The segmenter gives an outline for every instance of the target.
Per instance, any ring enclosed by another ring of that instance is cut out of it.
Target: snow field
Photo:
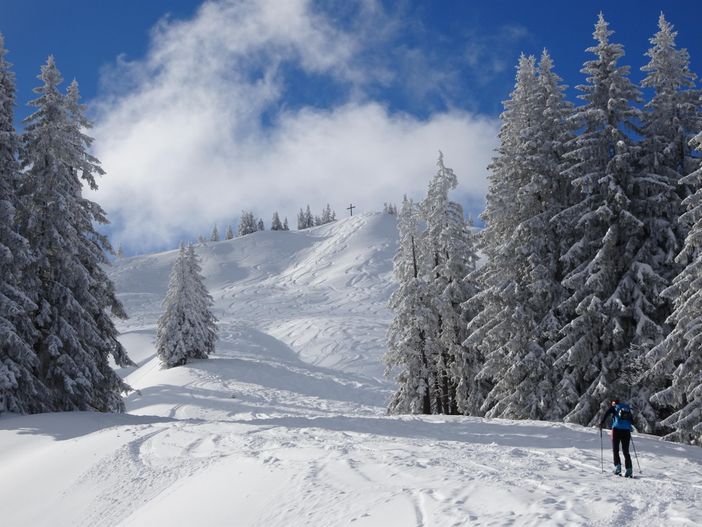
[[[702,450],[636,434],[634,439],[644,474],[632,481],[601,473],[599,431],[572,425],[439,416],[384,416],[385,405],[393,387],[381,377],[385,333],[390,316],[384,305],[391,290],[390,275],[396,236],[394,219],[386,215],[362,215],[299,233],[262,232],[230,241],[208,244],[199,251],[219,320],[220,340],[214,357],[169,370],[161,370],[151,344],[174,253],[132,258],[117,263],[111,273],[131,318],[121,326],[123,343],[139,367],[120,370],[134,390],[127,398],[127,415],[81,413],[49,414],[0,419],[0,507],[3,526],[109,526],[294,526],[635,525],[702,525]],[[605,470],[609,471],[611,455],[604,437]]]

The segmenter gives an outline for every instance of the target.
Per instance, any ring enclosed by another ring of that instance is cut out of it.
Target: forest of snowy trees
[[[84,115],[77,83],[73,80],[65,93],[60,90],[62,78],[52,56],[40,69],[40,86],[34,89],[38,97],[29,103],[35,110],[24,122],[24,133],[19,137],[14,129],[15,79],[0,35],[0,270],[0,412],[28,413],[79,410],[120,411],[124,409],[121,393],[128,388],[110,366],[109,356],[120,366],[132,364],[119,341],[112,317],[125,318],[125,313],[103,268],[112,249],[106,237],[95,229],[95,225],[107,223],[106,215],[99,205],[84,198],[81,191],[84,184],[97,189],[95,177],[104,173],[99,162],[87,152],[93,140],[83,133],[92,125]]]
[[[399,213],[400,244],[395,261],[395,276],[400,285],[389,301],[395,317],[388,334],[387,365],[400,384],[388,410],[392,413],[451,413],[519,419],[563,420],[584,425],[597,424],[610,398],[628,399],[634,405],[638,429],[680,441],[702,444],[702,168],[695,147],[702,149],[702,102],[686,49],[676,49],[674,30],[661,14],[658,31],[652,38],[641,86],[651,95],[644,102],[641,89],[629,77],[629,67],[620,64],[624,47],[611,41],[612,32],[601,14],[595,26],[592,58],[581,68],[587,83],[578,86],[580,106],[570,104],[547,51],[540,58],[520,57],[515,85],[501,118],[500,144],[490,168],[484,230],[477,237],[465,223],[459,206],[448,200],[447,191],[457,185],[453,172],[444,166],[442,157],[425,200],[416,205],[406,199]],[[482,251],[486,263],[476,269],[476,248]]]

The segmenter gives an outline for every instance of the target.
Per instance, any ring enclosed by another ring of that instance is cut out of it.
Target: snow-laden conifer
[[[320,224],[325,224],[333,222],[336,219],[335,214],[332,210],[330,205],[328,203],[325,208],[323,210],[320,220]]]
[[[225,238],[226,240],[230,240],[234,238],[234,233],[231,225],[230,223],[227,227],[225,234]]]
[[[213,227],[210,237],[210,241],[215,242],[216,242],[220,241],[219,232],[216,223]]]
[[[217,333],[216,318],[212,312],[214,302],[205,284],[198,256],[193,246],[189,245],[187,249],[187,271],[188,289],[192,291],[190,295],[192,310],[196,315],[193,319],[197,321],[196,332],[200,345],[193,349],[189,356],[193,358],[206,358],[215,351],[215,345],[218,338]]]
[[[466,358],[463,342],[467,336],[466,312],[461,305],[477,292],[474,283],[465,278],[475,270],[477,261],[473,232],[463,218],[463,208],[456,202],[449,200],[449,192],[459,184],[454,171],[444,165],[443,155],[440,151],[437,163],[438,170],[430,182],[426,198],[421,207],[423,217],[426,223],[426,230],[423,237],[423,257],[428,274],[428,281],[437,322],[435,342],[438,348],[434,354],[437,386],[435,388],[438,413],[455,414],[459,412],[458,387],[464,390],[465,383],[472,383],[464,366],[471,360]]]
[[[241,215],[237,230],[237,236],[241,237],[242,236],[253,233],[258,231],[258,224],[253,212],[244,210]]]
[[[435,357],[430,354],[434,347],[432,332],[436,325],[436,315],[431,307],[430,292],[427,284],[422,277],[419,242],[421,237],[418,227],[418,212],[416,206],[405,197],[398,219],[399,244],[394,261],[394,275],[399,287],[391,296],[388,304],[394,315],[387,336],[387,351],[384,358],[386,366],[386,375],[395,374],[398,388],[389,405],[388,412],[392,414],[432,414],[432,392],[437,383],[434,369]]]
[[[702,168],[698,168],[695,172],[682,178],[680,183],[697,190],[683,201],[686,211],[679,220],[688,226],[688,233],[684,247],[675,260],[684,268],[662,295],[673,301],[674,310],[668,321],[674,328],[662,342],[649,352],[648,359],[653,365],[649,376],[658,379],[670,379],[668,385],[653,395],[651,400],[663,415],[662,425],[670,431],[666,438],[702,445]],[[702,132],[692,142],[702,150]]]
[[[163,366],[168,368],[185,364],[190,359],[204,359],[215,350],[216,334],[216,320],[211,312],[212,300],[204,284],[194,247],[181,245],[179,253],[171,271],[168,290],[163,306],[164,311],[158,321],[156,342],[157,354]]]
[[[664,322],[672,311],[672,305],[661,293],[680,270],[673,260],[684,243],[688,227],[687,223],[676,221],[681,213],[681,202],[690,192],[690,187],[679,183],[699,166],[699,160],[691,154],[690,138],[702,127],[702,113],[699,103],[700,90],[694,89],[695,75],[689,69],[689,56],[686,50],[677,50],[675,43],[676,33],[661,13],[658,24],[659,30],[650,40],[652,46],[646,54],[651,61],[641,69],[648,74],[641,85],[653,89],[653,97],[646,105],[643,114],[640,164],[641,173],[636,186],[635,201],[637,217],[644,223],[643,243],[638,250],[632,271],[645,294],[639,297],[635,310],[641,311],[632,350],[647,350],[659,343],[669,331]],[[650,371],[632,396],[632,400],[641,418],[638,427],[647,432],[655,432],[658,418],[655,410],[648,404],[651,394],[664,388],[669,381],[668,377],[654,377],[655,369]],[[640,363],[639,357],[634,356],[631,362]]]
[[[283,225],[281,222],[277,210],[273,215],[271,223],[271,229],[272,231],[276,231],[283,230]]]
[[[95,176],[103,174],[98,161],[87,152],[92,140],[84,132],[91,124],[84,116],[76,81],[72,83],[66,96],[60,93],[58,87],[62,80],[53,58],[49,57],[39,77],[43,84],[34,91],[40,96],[30,103],[37,110],[26,119],[21,161],[24,172],[21,194],[23,199],[22,232],[29,241],[36,257],[31,266],[33,302],[38,306],[33,316],[39,333],[34,348],[38,356],[40,377],[51,393],[45,410],[84,410],[117,411],[124,409],[121,394],[127,387],[111,368],[108,359],[111,354],[118,365],[132,364],[120,343],[111,316],[126,317],[124,311],[104,270],[107,252],[112,250],[106,237],[95,230],[94,225],[108,223],[104,211],[95,203],[82,197],[83,181],[96,190]]]
[[[537,115],[541,96],[534,57],[521,55],[518,63],[515,85],[501,118],[500,145],[490,166],[489,185],[486,207],[482,215],[487,225],[480,237],[480,245],[487,258],[486,264],[476,273],[480,291],[465,303],[466,310],[476,315],[468,323],[468,336],[463,343],[474,364],[481,364],[480,371],[474,374],[472,392],[462,409],[464,413],[484,413],[516,417],[521,411],[506,398],[521,380],[521,372],[506,373],[520,355],[528,350],[536,327],[534,321],[527,313],[528,295],[524,279],[530,271],[523,240],[515,235],[521,223],[530,217],[524,206],[524,191],[534,175],[527,161],[528,129],[541,117]]]
[[[502,149],[493,164],[493,180],[497,188],[501,177],[507,179],[502,184],[504,189],[514,193],[507,217],[499,217],[500,204],[491,193],[487,211],[503,230],[500,243],[488,232],[484,241],[491,260],[483,275],[485,286],[493,286],[488,301],[498,303],[500,309],[489,306],[497,320],[488,321],[495,347],[485,346],[486,366],[478,377],[490,376],[493,386],[481,407],[489,416],[541,419],[549,416],[554,399],[549,348],[557,339],[560,323],[557,308],[564,298],[560,261],[564,230],[556,218],[570,203],[571,184],[563,174],[565,145],[572,136],[567,120],[572,110],[564,99],[561,79],[553,72],[553,63],[548,53],[544,50],[537,70],[532,58],[522,58],[512,100],[507,104],[503,119]],[[491,368],[501,364],[504,369],[497,376]]]
[[[289,226],[287,217],[285,217],[283,223],[283,229],[281,230],[288,231],[289,231]]]
[[[263,231],[265,230],[265,226],[262,218],[259,218],[258,222],[257,220],[257,230],[259,231]]]
[[[574,236],[577,240],[562,258],[567,273],[563,282],[570,296],[560,307],[570,318],[562,331],[562,338],[552,348],[560,381],[556,397],[564,409],[566,421],[584,424],[593,423],[608,398],[614,396],[628,397],[628,387],[618,381],[630,355],[629,349],[639,328],[647,324],[647,314],[638,308],[648,298],[636,276],[637,252],[645,235],[643,223],[636,216],[635,191],[637,180],[637,149],[625,131],[634,129],[640,113],[633,104],[639,100],[639,91],[628,78],[629,67],[617,65],[624,53],[622,45],[610,42],[611,32],[601,13],[593,33],[597,45],[588,49],[596,58],[585,63],[582,72],[587,75],[588,84],[578,87],[586,104],[575,111],[574,122],[584,130],[572,142],[567,155],[574,163],[568,171],[575,186],[581,193],[581,199],[565,214],[574,220]]]
[[[27,283],[23,278],[31,259],[27,240],[19,234],[16,218],[17,208],[21,206],[17,199],[17,190],[19,183],[19,169],[17,161],[19,142],[13,123],[15,100],[15,77],[6,58],[7,51],[4,47],[4,38],[0,34],[0,270],[0,370],[0,414],[7,412],[25,413],[38,412],[48,408],[48,395],[45,387],[39,378],[39,362],[32,345],[37,334],[32,321],[32,313],[36,308],[26,291]]]
[[[421,205],[421,213],[427,227],[422,236],[421,252],[422,266],[426,270],[428,287],[437,324],[432,330],[435,337],[426,342],[436,347],[428,353],[434,357],[435,363],[433,367],[436,372],[434,391],[435,413],[458,414],[456,395],[458,384],[464,380],[461,369],[463,349],[462,344],[467,335],[462,304],[475,292],[464,279],[475,268],[476,260],[472,235],[464,221],[462,207],[457,203],[449,200],[449,192],[457,186],[457,178],[453,170],[444,165],[443,154],[440,153],[437,163],[438,171],[430,181],[427,196]]]

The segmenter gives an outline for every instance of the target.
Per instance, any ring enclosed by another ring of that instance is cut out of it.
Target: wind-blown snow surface
[[[554,423],[494,421],[460,417],[384,417],[384,405],[393,388],[381,378],[384,335],[390,316],[384,305],[391,290],[391,261],[396,242],[395,219],[386,215],[362,215],[303,232],[264,232],[201,247],[204,273],[216,303],[221,339],[216,357],[169,370],[160,369],[151,343],[175,252],[125,259],[110,271],[131,318],[121,325],[123,343],[139,366],[121,371],[136,391],[127,397],[127,415],[75,413],[0,418],[0,525],[237,526],[285,527],[298,526],[629,525],[702,525],[702,450],[636,434],[635,441],[643,474],[631,481],[601,473],[599,431]],[[609,452],[605,449],[605,469],[609,470]]]

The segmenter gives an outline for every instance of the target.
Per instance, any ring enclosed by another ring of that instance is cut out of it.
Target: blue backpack
[[[633,421],[633,414],[630,406],[626,403],[617,403],[614,410],[614,419],[612,424],[612,428],[631,430]]]

